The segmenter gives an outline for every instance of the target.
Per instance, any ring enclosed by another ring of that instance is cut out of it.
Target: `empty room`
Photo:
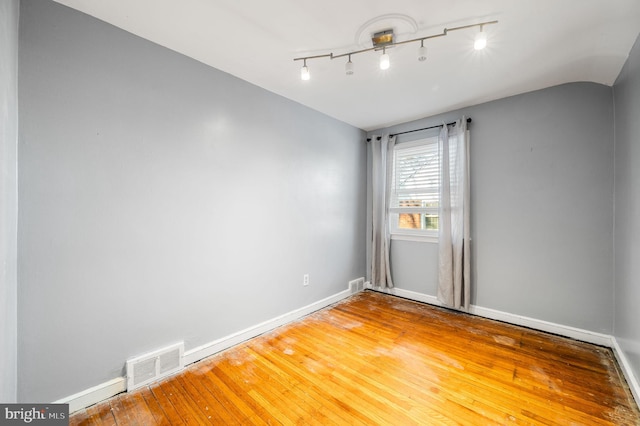
[[[640,3],[636,0],[455,0],[339,1],[123,0],[0,0],[0,424],[291,424],[640,425]]]

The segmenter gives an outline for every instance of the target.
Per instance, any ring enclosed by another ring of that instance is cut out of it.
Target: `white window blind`
[[[390,228],[392,235],[401,236],[417,237],[421,239],[437,239],[438,231],[438,213],[440,193],[440,164],[438,140],[437,136],[413,142],[399,144],[394,147],[393,169],[391,189]]]

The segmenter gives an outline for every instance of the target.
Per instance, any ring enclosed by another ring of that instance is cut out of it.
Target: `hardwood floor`
[[[71,416],[70,425],[171,425],[194,424],[235,425],[333,425],[506,425],[640,425],[640,414],[613,356],[609,349],[368,291],[192,365],[179,375],[133,392],[122,394]]]

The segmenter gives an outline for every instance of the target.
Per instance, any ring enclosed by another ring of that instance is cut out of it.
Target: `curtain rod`
[[[390,134],[389,137],[416,132],[426,130],[443,127],[442,123],[441,125],[436,125],[428,127],[411,130],[397,133],[393,134]],[[446,123],[447,126],[453,125],[457,123],[455,122],[449,122],[451,123]],[[472,120],[471,118],[467,118],[466,122],[471,124]],[[371,142],[371,138],[367,138],[367,142]],[[379,135],[378,140],[381,138]]]

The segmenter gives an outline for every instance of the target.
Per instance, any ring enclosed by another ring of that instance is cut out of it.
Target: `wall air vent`
[[[184,366],[183,360],[184,348],[184,343],[181,342],[176,344],[145,354],[130,359],[126,361],[127,386],[127,390],[130,391],[153,382],[182,370]]]
[[[358,292],[363,291],[365,286],[365,279],[362,277],[357,279],[350,281],[348,286],[351,294],[354,294]]]

